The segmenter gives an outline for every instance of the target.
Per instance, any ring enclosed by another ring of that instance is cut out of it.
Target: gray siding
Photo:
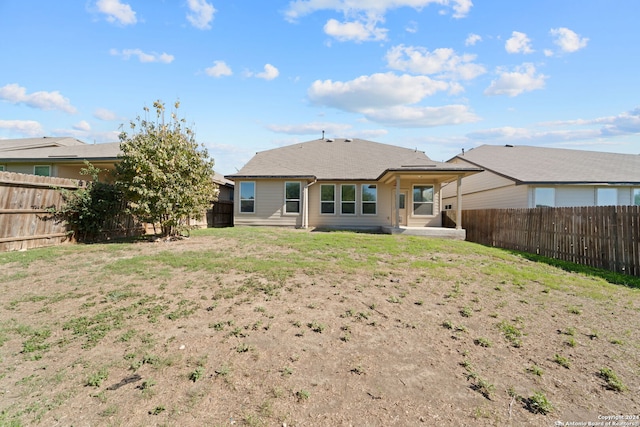
[[[311,184],[308,188],[308,218],[310,227],[329,228],[374,228],[393,225],[393,218],[395,214],[395,185],[386,185],[380,182],[366,181],[322,181]],[[299,215],[284,214],[284,180],[276,179],[245,180],[255,182],[256,186],[255,213],[240,213],[240,184],[244,180],[236,180],[234,197],[235,204],[234,225],[264,225],[302,227],[303,206]],[[406,180],[401,182],[401,189],[409,194],[406,201],[407,211],[407,225],[415,227],[441,227],[441,211],[440,186],[437,182],[413,181]],[[412,188],[413,184],[428,184],[434,186],[434,202],[433,215],[425,216],[414,216],[411,211],[412,201]],[[340,184],[356,184],[356,211],[355,215],[340,214]],[[320,214],[320,189],[322,184],[334,184],[336,189],[335,214]],[[377,188],[377,199],[376,214],[362,214],[362,184],[375,184]],[[307,184],[302,180],[302,189]]]
[[[468,194],[463,193],[462,206],[463,210],[484,209],[522,208],[529,208],[529,202],[528,187],[524,185],[518,186],[512,183],[510,186],[505,186],[494,189]],[[457,209],[457,197],[449,197],[443,200],[443,205],[451,205],[453,210]],[[462,185],[464,189],[466,178],[464,178]]]
[[[239,192],[241,180],[235,182],[235,204],[234,225],[268,225],[298,227],[302,227],[302,214],[284,214],[284,180],[250,180],[256,184],[255,205],[255,213],[240,213],[240,207],[241,205]]]

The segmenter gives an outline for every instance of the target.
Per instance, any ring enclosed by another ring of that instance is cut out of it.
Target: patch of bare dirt
[[[331,269],[313,274],[303,272],[276,284],[256,274],[153,267],[123,275],[106,267],[116,260],[157,254],[164,251],[215,251],[239,258],[252,251],[239,241],[209,237],[194,237],[179,242],[138,244],[116,249],[98,245],[68,251],[59,259],[33,263],[26,269],[17,263],[0,265],[0,353],[0,425],[89,426],[194,425],[307,426],[514,425],[548,426],[571,422],[605,422],[603,416],[640,416],[640,316],[638,292],[624,288],[594,297],[575,290],[558,290],[532,280],[494,281],[479,267],[495,261],[478,255],[476,267],[450,262],[447,272],[432,276],[426,268],[394,269],[391,263],[380,273]],[[598,372],[606,366],[617,374],[626,390],[613,391]],[[536,413],[531,397],[538,392],[554,407],[548,414]],[[535,264],[515,256],[508,261],[516,269],[529,269]],[[25,343],[30,339],[43,348],[31,351]],[[572,274],[554,270],[559,281]],[[455,260],[456,255],[438,254],[445,261]],[[51,334],[39,341],[37,331]],[[288,251],[274,246],[271,251]]]

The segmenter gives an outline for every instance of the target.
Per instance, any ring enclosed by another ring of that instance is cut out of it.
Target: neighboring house
[[[85,167],[85,161],[89,161],[94,166],[102,170],[100,178],[108,180],[110,171],[114,170],[120,153],[120,142],[93,144],[87,144],[71,137],[43,137],[39,138],[9,139],[0,140],[0,171],[83,180],[90,180],[91,176],[81,175],[80,170]],[[233,182],[216,173],[212,179],[219,187],[219,201],[233,203]],[[221,214],[216,223],[232,224],[232,213],[227,214]]]
[[[234,182],[226,178],[222,175],[216,172],[214,174],[213,181],[218,184],[219,192],[218,197],[218,201],[233,201],[234,191]]]
[[[120,148],[120,143],[87,144],[74,138],[64,137],[44,137],[40,138],[10,139],[0,141],[0,171],[5,171],[28,174],[85,180],[91,178],[80,174],[80,170],[85,167],[84,161],[87,160],[100,169],[113,170]]]
[[[462,179],[462,199],[466,209],[557,207],[623,205],[640,205],[640,155],[611,153],[527,146],[503,146],[483,145],[458,155],[448,161],[452,165],[483,168],[484,172]],[[457,209],[456,187],[448,186],[443,189],[443,202],[446,209]]]
[[[421,151],[358,139],[323,139],[325,138],[257,153],[239,172],[225,176],[235,182],[235,225],[270,225],[346,229],[378,229],[408,227],[442,227],[440,186],[447,182],[459,183],[462,177],[482,171],[477,166],[457,165],[432,161]]]

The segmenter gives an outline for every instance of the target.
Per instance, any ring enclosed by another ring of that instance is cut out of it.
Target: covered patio
[[[461,218],[462,204],[462,178],[482,171],[482,169],[466,167],[462,168],[449,164],[440,164],[432,166],[404,166],[400,168],[388,169],[377,179],[382,183],[393,187],[392,211],[390,217],[391,223],[382,227],[383,233],[427,236],[465,240],[466,234],[459,220],[455,229],[443,228],[440,213],[443,209],[441,191],[442,186],[449,183],[455,183],[456,187],[457,209],[457,218]]]

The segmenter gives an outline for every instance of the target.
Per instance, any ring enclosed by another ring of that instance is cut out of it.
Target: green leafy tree
[[[121,149],[120,161],[116,166],[117,184],[122,190],[128,203],[129,210],[141,220],[155,225],[160,224],[162,237],[170,237],[179,235],[188,228],[187,223],[190,218],[199,219],[217,198],[218,190],[213,181],[213,160],[209,158],[207,150],[196,142],[194,132],[185,124],[185,120],[176,118],[179,102],[175,102],[175,111],[171,113],[170,120],[165,123],[165,104],[157,100],[153,105],[155,112],[154,120],[138,118],[130,123],[132,135],[125,132],[120,133]],[[149,107],[144,107],[147,116],[150,112]]]

